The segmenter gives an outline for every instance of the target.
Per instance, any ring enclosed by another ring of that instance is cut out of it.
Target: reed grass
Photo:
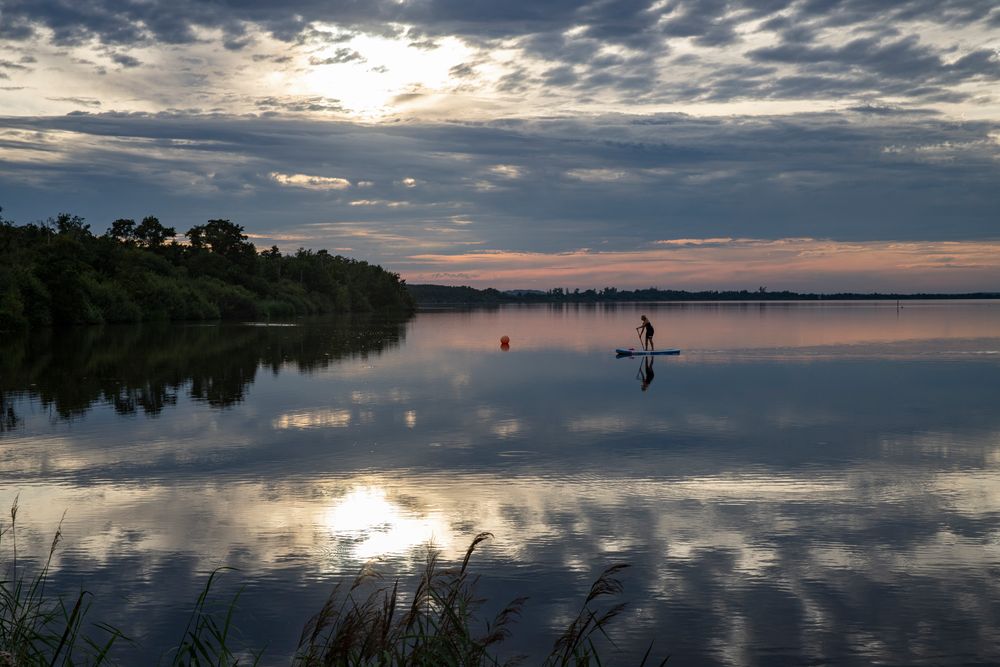
[[[516,597],[478,632],[473,628],[479,622],[477,613],[483,601],[474,594],[477,578],[470,575],[468,566],[475,549],[493,534],[484,532],[476,536],[468,548],[460,567],[439,569],[437,551],[429,549],[425,567],[411,600],[406,604],[400,599],[399,582],[383,585],[381,575],[369,566],[364,567],[349,587],[336,586],[321,610],[309,620],[303,631],[294,663],[296,667],[386,667],[403,665],[415,667],[489,667],[518,664],[524,661],[523,655],[502,661],[495,651],[498,644],[510,636],[512,626],[528,598]],[[577,615],[556,640],[550,653],[542,662],[543,667],[585,667],[602,665],[598,642],[602,637],[610,643],[606,628],[625,608],[621,603],[602,608],[603,598],[622,593],[622,585],[618,575],[628,565],[618,564],[606,568],[593,584]],[[648,662],[652,648],[651,643],[641,662],[642,667]],[[663,667],[669,656],[658,663]]]
[[[62,535],[61,521],[52,540],[46,560],[36,572],[30,575],[30,567],[19,561],[17,549],[17,523],[18,501],[16,497],[10,509],[10,524],[0,529],[0,547],[9,541],[12,554],[8,569],[0,580],[0,667],[18,667],[25,665],[67,666],[80,664],[99,665],[108,663],[111,650],[116,641],[126,637],[116,629],[104,623],[91,624],[103,637],[98,640],[84,623],[90,608],[91,595],[82,590],[68,605],[63,598],[52,599],[45,590],[54,555]]]
[[[428,547],[426,562],[412,593],[401,592],[399,580],[389,585],[374,567],[366,564],[349,585],[336,584],[321,609],[305,623],[292,660],[293,667],[494,667],[523,664],[526,657],[500,658],[499,645],[508,637],[528,598],[516,597],[487,621],[479,616],[485,601],[476,595],[477,578],[468,569],[475,550],[493,534],[483,531],[472,540],[459,567],[441,567],[437,550]],[[17,558],[17,498],[10,510],[10,525],[0,529],[0,546],[9,541],[12,554],[7,574],[0,582],[0,667],[59,666],[115,664],[110,652],[118,640],[130,641],[118,629],[103,623],[86,623],[91,596],[83,590],[68,604],[45,591],[54,554],[62,536],[61,521],[44,563],[31,577]],[[263,652],[238,651],[234,645],[243,643],[235,624],[241,591],[223,604],[210,595],[220,573],[231,568],[221,568],[211,573],[193,608],[177,646],[163,657],[171,667],[233,667],[259,664]],[[549,654],[539,664],[543,667],[601,667],[604,642],[614,646],[606,630],[626,605],[605,600],[623,593],[619,575],[628,565],[618,564],[606,568],[592,585],[575,618],[556,639]],[[651,657],[651,642],[638,667],[644,667]]]
[[[489,649],[509,635],[508,625],[519,614],[525,598],[513,599],[479,634],[473,630],[473,623],[482,601],[474,593],[475,578],[469,576],[468,564],[475,548],[491,534],[481,532],[471,543],[459,568],[438,568],[438,552],[429,549],[425,567],[410,601],[401,600],[398,581],[390,586],[382,584],[382,576],[369,566],[364,567],[350,586],[337,585],[320,611],[308,621],[301,636],[294,664],[298,667],[376,665],[446,666],[451,665],[498,665],[502,663],[490,654]]]
[[[202,666],[231,667],[248,664],[257,665],[264,650],[251,654],[248,661],[241,662],[241,656],[236,653],[230,645],[235,629],[233,622],[241,591],[237,593],[227,605],[220,610],[210,596],[211,589],[216,578],[219,573],[233,568],[218,568],[210,574],[205,586],[198,598],[190,616],[178,646],[173,652],[171,663],[171,667],[198,667]]]

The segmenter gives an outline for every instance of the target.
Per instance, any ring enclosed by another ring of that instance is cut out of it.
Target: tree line
[[[1000,292],[984,292],[953,294],[931,293],[803,293],[784,290],[771,292],[764,285],[754,290],[711,290],[695,291],[649,288],[631,290],[608,287],[600,289],[579,289],[555,288],[547,290],[515,290],[501,291],[494,288],[478,289],[467,286],[451,286],[419,284],[407,286],[418,306],[446,305],[495,305],[507,303],[585,303],[652,302],[669,301],[678,302],[713,301],[775,301],[870,300],[961,299],[1000,299]]]
[[[243,227],[226,219],[212,219],[183,233],[186,242],[180,242],[175,228],[163,225],[154,215],[138,221],[123,218],[114,221],[103,235],[94,235],[84,219],[64,212],[43,222],[18,225],[0,215],[0,329],[21,329],[52,325],[150,321],[287,318],[313,314],[383,310],[413,311],[414,302],[399,275],[363,261],[301,248],[292,254],[284,254],[275,246],[261,252],[249,241]]]

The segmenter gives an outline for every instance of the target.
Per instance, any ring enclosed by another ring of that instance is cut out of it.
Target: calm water
[[[496,534],[473,558],[488,611],[520,594],[531,597],[506,651],[545,654],[561,626],[573,616],[595,576],[609,563],[630,562],[624,578],[627,609],[612,630],[611,664],[635,664],[650,641],[675,664],[953,664],[1000,663],[1000,302],[922,303],[722,304],[596,307],[515,307],[486,311],[421,313],[409,321],[353,320],[285,326],[226,325],[90,329],[0,341],[0,504],[20,496],[18,555],[43,555],[64,511],[64,535],[54,566],[58,588],[96,593],[92,617],[118,626],[138,642],[120,654],[127,665],[150,661],[176,642],[208,571],[230,565],[217,590],[223,599],[245,585],[237,621],[250,647],[266,648],[264,664],[287,664],[304,622],[320,606],[333,584],[375,558],[388,576],[408,577],[423,566],[423,546],[432,540],[446,559],[459,559],[478,530]],[[655,358],[652,381],[642,360],[614,358],[613,347],[632,345],[642,312],[655,324],[657,345],[683,348],[681,356]],[[500,335],[510,335],[511,350],[499,350]]]

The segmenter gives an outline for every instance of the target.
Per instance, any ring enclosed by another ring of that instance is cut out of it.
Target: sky
[[[803,291],[1000,291],[1000,6],[993,0],[452,0],[170,0],[0,0],[0,205],[6,218],[25,224],[67,212],[84,216],[97,233],[116,219],[154,216],[181,232],[215,217],[239,223],[258,247],[322,249],[384,265],[410,282],[505,288],[789,289]]]

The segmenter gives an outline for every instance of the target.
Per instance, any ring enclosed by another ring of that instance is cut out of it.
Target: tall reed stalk
[[[116,629],[100,622],[93,625],[107,637],[99,641],[84,632],[85,620],[90,608],[90,595],[82,590],[69,605],[63,598],[54,599],[46,595],[46,586],[56,548],[62,536],[62,520],[57,528],[44,563],[31,577],[28,573],[29,569],[19,561],[17,549],[17,523],[18,501],[16,497],[10,509],[10,524],[5,527],[0,526],[0,547],[9,541],[12,555],[8,569],[0,580],[0,667],[18,667],[30,665],[66,666],[79,664],[100,665],[107,663],[113,644],[124,636]]]
[[[234,630],[233,619],[240,593],[236,594],[228,605],[219,614],[209,596],[216,577],[220,572],[231,568],[219,568],[211,573],[205,587],[199,596],[177,648],[173,653],[171,663],[172,667],[198,667],[202,666],[225,667],[234,667],[238,665],[256,665],[259,661],[262,650],[245,660],[235,653],[230,643]]]
[[[400,592],[399,580],[389,586],[372,566],[367,564],[349,586],[337,584],[321,609],[305,623],[293,661],[294,667],[497,667],[524,663],[524,656],[502,659],[496,649],[506,639],[528,598],[516,597],[487,622],[478,615],[484,601],[474,593],[478,578],[470,574],[469,565],[476,548],[493,534],[483,531],[472,540],[459,567],[440,568],[438,551],[429,547],[425,567],[411,596]],[[17,553],[17,498],[11,506],[9,527],[0,525],[0,547],[9,543],[12,555],[6,576],[0,581],[0,667],[103,665],[111,662],[110,653],[117,639],[129,640],[118,630],[101,622],[92,624],[105,638],[99,642],[84,630],[91,597],[82,590],[70,604],[45,593],[53,558],[62,535],[61,520],[44,563],[30,578]],[[227,604],[219,605],[209,594],[222,568],[212,573],[197,600],[177,647],[164,656],[172,667],[232,667],[257,664],[263,651],[255,653],[237,652],[234,622],[239,593]],[[541,661],[542,667],[599,667],[603,664],[599,642],[612,642],[605,629],[624,610],[624,604],[604,605],[604,598],[623,592],[618,575],[628,565],[620,564],[607,567],[592,585],[575,618],[557,638],[549,655]],[[638,667],[645,667],[653,647],[651,643]]]
[[[369,566],[365,567],[349,587],[337,584],[322,609],[308,621],[302,633],[294,663],[298,667],[386,667],[395,666],[430,667],[490,667],[520,663],[525,659],[521,656],[502,661],[495,653],[496,646],[510,635],[510,628],[528,598],[515,598],[478,632],[474,628],[482,601],[473,593],[477,578],[469,575],[468,565],[475,549],[493,534],[485,532],[474,537],[459,568],[438,569],[436,550],[428,550],[427,562],[409,604],[400,602],[399,581],[390,586],[383,584],[381,575]],[[594,583],[577,616],[560,636],[542,663],[544,667],[580,667],[602,665],[596,640],[599,635],[608,639],[605,628],[625,607],[620,603],[603,610],[596,608],[600,598],[621,593],[622,585],[616,575],[628,565],[613,565],[605,570]],[[646,665],[652,648],[651,644],[639,666]]]

